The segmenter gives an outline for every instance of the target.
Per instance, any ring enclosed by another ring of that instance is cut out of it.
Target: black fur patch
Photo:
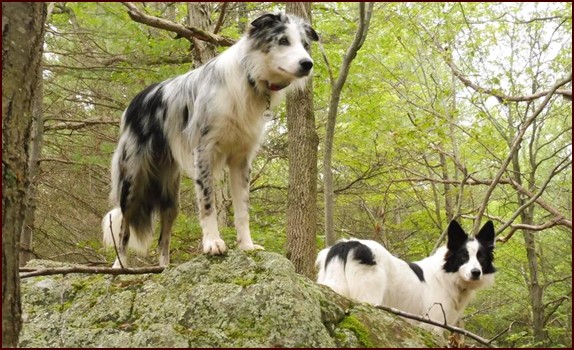
[[[126,213],[127,211],[128,198],[130,193],[131,186],[131,182],[127,179],[123,179],[121,186],[121,189],[120,206],[123,213]]]
[[[376,265],[376,262],[374,260],[374,256],[370,248],[363,244],[357,241],[347,241],[343,242],[339,242],[334,245],[329,249],[325,263],[325,268],[333,258],[337,257],[343,261],[343,265],[346,266],[347,259],[350,252],[353,251],[353,258],[358,261],[362,264],[367,265]]]
[[[445,256],[445,263],[443,266],[443,270],[447,272],[454,273],[458,271],[461,266],[468,262],[469,258],[469,254],[467,250],[465,245],[458,247],[455,251],[449,249]]]
[[[495,273],[496,269],[493,265],[494,260],[493,247],[491,246],[485,246],[480,243],[479,248],[477,255],[477,259],[481,265],[482,269],[482,273],[485,274]]]
[[[152,92],[159,84],[154,84],[149,86],[138,94],[132,101],[125,112],[125,123],[136,136],[140,145],[149,139],[151,135],[162,131],[157,118],[158,112],[164,113],[165,107],[163,100],[163,90],[160,86],[153,94]]]
[[[189,120],[189,110],[187,104],[184,108],[183,113],[183,120],[182,129],[186,128],[187,125]]]
[[[408,264],[411,269],[416,275],[421,282],[425,282],[424,273],[421,267],[415,263],[408,263]]]

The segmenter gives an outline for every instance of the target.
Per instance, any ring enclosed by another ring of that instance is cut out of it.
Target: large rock
[[[222,257],[199,256],[186,263],[167,269],[161,274],[123,276],[70,274],[66,276],[35,277],[22,280],[22,296],[24,324],[20,339],[20,347],[431,347],[444,346],[443,342],[432,335],[392,315],[366,305],[353,303],[330,290],[296,274],[290,262],[279,254],[266,252],[242,252],[232,251]],[[54,262],[34,261],[27,266],[44,267],[65,266]]]

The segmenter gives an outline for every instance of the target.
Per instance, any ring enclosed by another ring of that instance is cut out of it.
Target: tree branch
[[[157,266],[136,268],[122,268],[122,269],[106,267],[94,267],[76,266],[74,267],[52,268],[47,268],[39,269],[29,272],[29,268],[22,270],[28,272],[21,272],[20,278],[27,278],[37,276],[43,276],[76,273],[99,274],[124,275],[157,273],[161,273],[166,267]]]
[[[508,166],[512,160],[517,150],[520,146],[524,135],[529,127],[547,105],[555,92],[558,88],[572,81],[572,71],[568,76],[556,82],[548,92],[544,99],[532,114],[532,115],[527,118],[521,126],[514,138],[511,146],[506,157],[485,194],[483,202],[480,207],[477,214],[477,219],[474,223],[473,228],[471,232],[477,233],[480,227],[481,218],[485,211],[491,195]]]
[[[152,27],[167,30],[177,34],[176,38],[182,37],[191,40],[192,38],[208,42],[218,46],[230,46],[237,42],[233,39],[213,34],[195,27],[187,27],[171,21],[156,17],[146,14],[141,11],[131,2],[122,2],[122,4],[128,8],[128,13],[131,19],[139,23],[145,24]]]
[[[91,119],[93,120],[89,120],[74,122],[70,121],[62,122],[51,125],[44,125],[44,131],[59,130],[76,130],[95,125],[110,125],[119,126],[119,120],[109,121],[101,120],[97,120]]]
[[[464,329],[443,323],[438,322],[421,317],[421,316],[409,313],[393,308],[380,305],[375,305],[375,308],[390,312],[396,315],[415,320],[425,323],[443,328],[447,330],[465,335],[488,347],[494,347],[489,340],[483,338],[479,336]]]
[[[462,72],[454,63],[443,47],[435,39],[425,27],[428,34],[432,39],[436,47],[442,55],[444,61],[448,65],[455,76],[466,86],[478,92],[494,96],[501,102],[529,102],[554,93],[562,95],[566,99],[572,100],[572,90],[550,88],[549,90],[544,91],[529,95],[516,96],[512,96],[496,91],[497,90],[482,87],[474,83],[462,73]],[[563,85],[572,80],[572,74],[570,71],[570,79],[561,85]]]
[[[221,4],[220,15],[216,24],[213,30],[213,35],[217,34],[220,30],[223,24],[227,6],[228,6],[228,2],[221,2]]]

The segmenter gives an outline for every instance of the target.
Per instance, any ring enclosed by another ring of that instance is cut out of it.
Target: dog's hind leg
[[[170,253],[169,249],[170,245],[171,230],[174,222],[179,212],[179,189],[180,177],[177,175],[172,185],[168,187],[167,196],[168,194],[170,200],[162,204],[160,211],[160,219],[161,223],[160,234],[158,245],[160,254],[159,261],[159,265],[166,267],[169,265],[170,257]]]
[[[234,221],[237,233],[237,239],[238,247],[243,250],[263,249],[263,247],[258,245],[253,244],[250,232],[248,207],[249,199],[250,167],[247,158],[243,158],[237,161],[232,159],[229,163],[231,192],[234,211]]]
[[[200,222],[202,229],[203,236],[202,243],[204,253],[214,255],[223,254],[226,250],[225,242],[221,239],[217,224],[217,216],[215,204],[214,185],[214,171],[213,167],[215,159],[211,150],[207,150],[201,146],[194,150],[195,164],[195,184],[198,203]]]
[[[161,227],[159,241],[158,243],[160,255],[159,260],[159,265],[165,267],[169,266],[170,256],[169,248],[170,244],[171,230],[174,222],[178,214],[179,210],[177,206],[173,206],[162,210],[160,212]]]

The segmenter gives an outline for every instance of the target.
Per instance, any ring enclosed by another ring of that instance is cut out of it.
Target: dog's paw
[[[220,239],[216,239],[214,240],[204,240],[203,243],[203,251],[205,254],[216,255],[220,255],[226,252],[226,246],[224,241]]]
[[[115,269],[126,268],[128,267],[125,261],[123,264],[123,267],[121,263],[120,265],[120,262],[118,258],[117,257],[112,267],[113,268]]]
[[[248,244],[239,244],[238,246],[240,250],[248,251],[253,250],[264,250],[266,249],[262,246],[256,244],[250,243]]]

